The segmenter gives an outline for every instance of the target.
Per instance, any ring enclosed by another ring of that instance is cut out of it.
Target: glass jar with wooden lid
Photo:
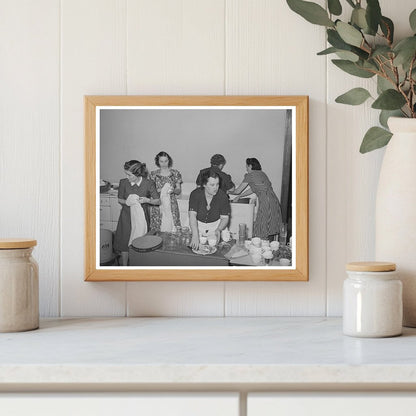
[[[402,331],[403,308],[402,303],[402,284],[398,277],[395,264],[388,262],[353,262],[346,265],[348,277],[344,282],[343,289],[343,330],[344,334],[357,337],[387,337],[400,335]]]
[[[34,239],[0,239],[0,332],[14,332],[32,330],[39,327],[39,288],[38,265],[32,256],[32,252],[37,243]]]

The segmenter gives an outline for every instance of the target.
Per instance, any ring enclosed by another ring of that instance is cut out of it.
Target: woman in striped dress
[[[246,158],[246,166],[247,172],[244,177],[243,181],[233,193],[238,195],[234,202],[237,202],[239,198],[255,193],[258,199],[258,206],[257,215],[254,223],[253,232],[253,236],[272,241],[279,232],[282,222],[282,216],[280,204],[278,197],[274,192],[270,181],[266,174],[261,169],[260,162],[255,158]]]

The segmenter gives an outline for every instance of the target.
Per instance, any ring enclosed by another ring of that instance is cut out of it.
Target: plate
[[[198,250],[192,249],[192,252],[196,254],[205,255],[214,254],[217,250],[218,249],[214,246],[202,245]]]

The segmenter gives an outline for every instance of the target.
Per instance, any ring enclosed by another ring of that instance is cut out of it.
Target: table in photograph
[[[228,244],[218,244],[216,253],[205,255],[197,254],[192,251],[192,249],[182,242],[178,242],[179,237],[162,232],[157,234],[163,238],[163,246],[153,251],[143,252],[139,252],[130,245],[129,252],[129,266],[193,266],[197,267],[202,266],[218,266],[229,267],[229,260],[223,256],[228,252],[234,243]]]

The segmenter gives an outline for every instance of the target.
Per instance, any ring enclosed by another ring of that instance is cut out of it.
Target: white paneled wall
[[[367,106],[351,107],[334,104],[334,98],[351,87],[373,83],[344,75],[323,57],[316,56],[316,52],[326,47],[324,29],[311,25],[289,10],[284,0],[40,0],[1,0],[0,95],[0,183],[3,194],[0,215],[0,237],[35,237],[40,242],[34,253],[40,264],[41,314],[45,316],[152,315],[180,316],[297,315],[339,315],[341,311],[341,293],[345,261],[372,259],[374,242],[374,201],[382,150],[363,156],[358,151],[362,136],[377,116]],[[84,282],[84,169],[83,96],[88,94],[103,95],[143,94],[236,95],[310,95],[310,281],[305,283],[262,282],[168,282],[100,283]],[[407,18],[415,0],[401,0],[398,8],[393,1],[381,0],[382,10],[396,23],[396,34],[409,33]]]

